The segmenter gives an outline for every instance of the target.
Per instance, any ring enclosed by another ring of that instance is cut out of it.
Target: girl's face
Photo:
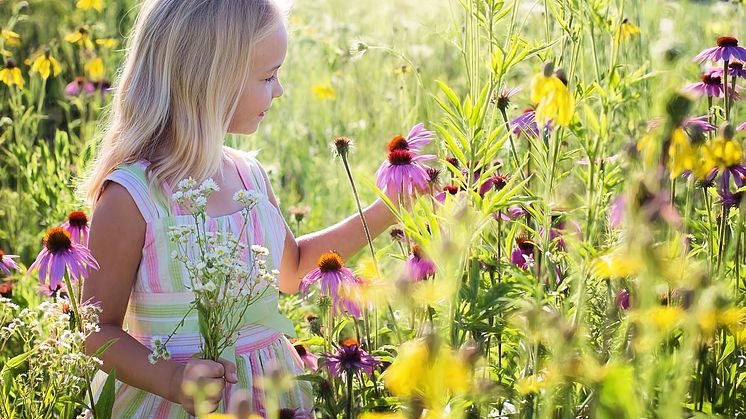
[[[256,44],[253,51],[251,73],[248,79],[244,84],[242,93],[239,102],[228,129],[228,133],[245,134],[250,134],[256,131],[260,122],[270,107],[273,99],[283,94],[283,89],[277,77],[279,69],[285,58],[287,47],[287,33],[284,25],[279,24],[270,35]]]

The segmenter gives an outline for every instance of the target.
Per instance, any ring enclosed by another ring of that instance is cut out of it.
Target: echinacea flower
[[[725,208],[735,207],[739,205],[743,197],[743,191],[731,192],[731,178],[737,189],[742,188],[746,182],[746,166],[741,164],[737,164],[726,168],[722,172],[718,184],[717,192],[721,199],[721,203]]]
[[[19,89],[24,89],[24,80],[20,68],[18,67],[13,59],[7,59],[4,66],[0,71],[0,81],[9,86],[17,85]]]
[[[527,236],[521,235],[516,240],[517,247],[512,252],[510,258],[510,262],[522,269],[527,269],[533,265],[535,248],[535,242],[529,239]]]
[[[5,298],[12,298],[12,294],[13,288],[14,287],[13,282],[7,281],[0,282],[0,297]]]
[[[96,86],[92,83],[83,77],[74,77],[74,80],[67,84],[64,90],[64,94],[68,96],[78,96],[82,92],[89,94],[95,92]]]
[[[318,368],[318,361],[319,357],[308,350],[305,345],[299,344],[294,343],[294,347],[299,356],[305,365],[312,371],[316,371]]]
[[[539,128],[535,121],[535,110],[532,108],[527,108],[518,116],[511,121],[510,125],[513,129],[513,134],[517,136],[523,134],[531,138],[539,138]],[[549,124],[547,124],[547,128],[549,128]]]
[[[87,246],[88,242],[89,221],[84,211],[73,211],[68,216],[68,220],[62,225],[70,234],[73,242]]]
[[[739,125],[736,129],[737,131],[741,131],[746,130],[746,122],[742,123],[744,124]]]
[[[72,280],[82,280],[88,276],[87,268],[98,269],[99,265],[86,247],[72,241],[70,233],[62,227],[53,227],[47,231],[43,241],[44,246],[27,272],[27,276],[38,268],[39,272],[39,280],[42,285],[46,285],[50,289],[56,289],[61,285],[66,271]]]
[[[737,78],[737,77],[746,78],[746,69],[744,69],[744,64],[740,61],[733,61],[728,64],[728,75]],[[717,75],[722,77],[724,69],[722,68],[713,69],[713,74]]]
[[[443,203],[444,203],[447,196],[454,196],[458,193],[460,189],[458,186],[452,185],[447,185],[443,186],[443,190],[444,191],[435,196],[435,198],[438,202]]]
[[[360,346],[358,341],[354,339],[346,339],[340,346],[336,354],[327,354],[327,358],[325,364],[328,368],[331,376],[339,377],[344,372],[355,372],[360,370],[372,377],[374,369],[380,362],[377,358],[365,352]]]
[[[412,253],[406,262],[406,272],[410,280],[415,281],[420,281],[428,278],[436,273],[436,267],[433,261],[426,256],[419,245],[414,245],[412,248]]]
[[[317,264],[318,267],[311,271],[301,280],[300,289],[304,294],[308,294],[309,289],[315,282],[320,282],[322,295],[330,297],[333,305],[336,309],[347,308],[347,296],[350,288],[358,285],[357,279],[352,271],[344,266],[342,258],[335,252],[328,252],[321,255]]]
[[[617,292],[615,300],[617,305],[623,310],[628,310],[630,307],[630,295],[628,289],[622,288]]]
[[[509,88],[504,86],[500,91],[500,92],[495,101],[497,108],[504,112],[510,104],[510,99],[522,91],[520,87]]]
[[[561,71],[553,72],[553,67],[552,63],[547,63],[544,68],[543,72],[538,74],[532,79],[531,86],[531,98],[532,102],[536,103],[536,121],[540,124],[545,124],[550,121],[554,124],[561,126],[568,126],[572,119],[575,109],[575,99],[568,89],[563,75]]]
[[[690,92],[700,97],[722,97],[724,92],[724,87],[722,82],[721,73],[718,73],[716,69],[708,69],[703,74],[698,82],[690,84],[683,89],[684,92]],[[739,96],[735,91],[731,92],[731,88],[727,86],[729,96],[736,98]]]
[[[702,115],[702,116],[686,118],[681,126],[686,129],[698,129],[702,132],[706,132],[713,131],[717,129],[717,127],[709,122],[710,115]]]
[[[400,194],[405,191],[409,196],[413,194],[415,190],[423,191],[427,189],[429,177],[426,171],[427,167],[422,165],[421,162],[435,159],[435,155],[417,155],[410,151],[398,149],[393,151],[389,152],[387,159],[382,163],[377,172],[377,185],[379,189]]]
[[[7,276],[11,274],[11,269],[20,271],[20,267],[18,265],[13,259],[19,257],[16,255],[5,255],[4,251],[0,250],[0,272],[3,276]]]
[[[692,60],[701,63],[708,60],[715,61],[730,61],[734,58],[742,61],[746,61],[746,49],[742,47],[738,46],[738,42],[737,38],[730,36],[725,36],[717,38],[716,42],[717,46],[703,50]]]
[[[49,50],[47,50],[41,55],[35,59],[31,67],[31,72],[38,72],[41,77],[45,80],[49,78],[50,72],[54,77],[58,76],[61,70],[59,63],[51,54]]]
[[[410,130],[409,134],[405,137],[398,135],[391,139],[386,149],[390,152],[397,150],[404,150],[412,152],[419,152],[424,147],[432,141],[434,137],[434,133],[425,129],[423,123],[418,123]]]
[[[486,193],[492,190],[499,191],[503,189],[507,184],[507,178],[503,176],[497,175],[493,175],[485,180],[480,186],[479,191],[480,196],[484,197]]]

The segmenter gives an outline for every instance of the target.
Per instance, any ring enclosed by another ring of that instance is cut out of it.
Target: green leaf
[[[116,370],[112,370],[108,375],[98,400],[94,408],[97,419],[111,419],[113,406],[115,397],[115,392]]]

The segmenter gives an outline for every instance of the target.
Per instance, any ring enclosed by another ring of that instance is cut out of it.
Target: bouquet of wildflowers
[[[167,359],[171,356],[165,346],[194,309],[199,315],[199,328],[202,339],[201,356],[205,359],[217,361],[224,350],[234,344],[236,332],[242,325],[244,315],[252,304],[263,297],[264,293],[272,287],[276,287],[276,278],[280,272],[267,269],[266,259],[270,252],[262,246],[254,245],[250,247],[251,259],[247,265],[241,256],[247,251],[247,245],[241,242],[240,237],[229,231],[207,231],[206,214],[207,200],[210,194],[220,189],[212,179],[206,179],[199,187],[194,179],[189,178],[180,182],[171,199],[190,211],[195,224],[171,226],[169,233],[170,238],[178,247],[171,256],[183,263],[187,271],[194,297],[191,307],[175,330],[165,339],[154,339],[154,347],[150,359],[153,363],[160,358]],[[253,191],[241,190],[234,194],[233,199],[242,204],[243,223],[240,231],[244,232],[251,212],[258,202],[259,194]]]

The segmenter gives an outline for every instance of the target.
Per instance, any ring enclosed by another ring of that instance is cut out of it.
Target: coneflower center
[[[80,227],[85,227],[88,223],[88,219],[85,212],[80,211],[76,211],[69,214],[68,219],[71,226],[77,227],[82,228]]]
[[[701,76],[701,80],[704,84],[709,85],[715,85],[719,86],[723,83],[721,77],[717,76],[714,76],[707,74]]]
[[[393,165],[408,165],[412,163],[413,155],[412,153],[406,150],[394,150],[389,153],[388,158],[389,162]]]
[[[62,250],[69,250],[72,246],[71,236],[68,231],[61,227],[53,227],[47,231],[44,240],[45,245],[50,252],[54,254]]]
[[[424,255],[424,254],[420,246],[418,245],[414,245],[412,248],[412,253],[414,257],[418,259],[422,259]]]
[[[388,149],[390,152],[396,150],[409,150],[409,145],[405,138],[401,135],[397,135],[391,139],[388,145]]]
[[[535,245],[534,242],[526,237],[519,237],[517,240],[517,244],[520,250],[524,252],[529,252],[533,251]]]
[[[451,185],[447,185],[443,187],[444,192],[448,192],[451,195],[456,195],[459,190],[459,187],[457,186]]]
[[[737,38],[729,36],[722,36],[724,37],[719,37],[716,42],[717,46],[720,47],[734,47],[738,46],[738,42]]]
[[[6,256],[5,255],[4,251],[0,249],[0,259],[2,259],[2,257]],[[0,261],[1,263],[1,260]]]
[[[743,68],[743,63],[741,62],[733,62],[729,63],[729,68],[736,70],[742,70]]]
[[[4,68],[9,69],[13,69],[17,67],[17,66],[14,60],[10,59],[8,59],[5,64],[4,67]]]
[[[335,272],[340,270],[343,266],[343,262],[341,258],[337,253],[333,252],[329,252],[322,254],[318,261],[318,266],[321,272],[325,273],[328,272]]]
[[[342,346],[348,346],[346,347],[355,346],[359,346],[359,341],[353,338],[347,338],[349,339],[345,339],[342,343]]]
[[[308,353],[303,345],[294,345],[294,347],[299,356],[304,356]]]

